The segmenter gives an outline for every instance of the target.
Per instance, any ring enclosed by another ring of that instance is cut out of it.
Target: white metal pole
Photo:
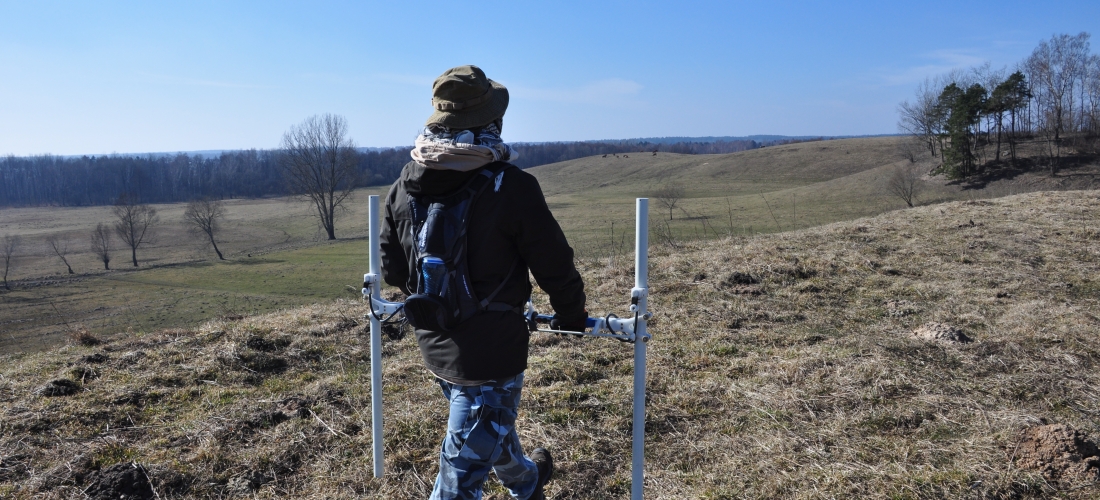
[[[644,442],[646,407],[646,348],[649,337],[646,331],[646,324],[648,280],[648,198],[637,198],[636,203],[636,220],[635,289],[646,290],[639,294],[635,312],[638,318],[635,330],[634,357],[633,433],[632,440],[632,482],[631,500],[639,500],[643,499],[644,483]]]
[[[381,478],[384,473],[383,442],[381,338],[381,321],[372,313],[370,317],[370,338],[372,422],[373,468],[374,477]],[[379,297],[381,288],[380,233],[379,195],[370,195],[369,200],[369,271],[375,278],[370,285],[372,297]]]

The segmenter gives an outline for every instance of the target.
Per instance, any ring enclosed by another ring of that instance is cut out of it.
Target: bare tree
[[[937,84],[930,80],[926,80],[918,87],[915,102],[905,101],[899,105],[898,109],[900,117],[898,127],[901,132],[921,138],[932,156],[936,157],[937,138],[943,126],[946,116],[939,104],[938,99],[940,89],[934,88]]]
[[[344,117],[331,114],[311,116],[297,126],[293,126],[283,136],[280,163],[287,181],[292,191],[313,203],[321,225],[326,230],[329,241],[335,239],[334,219],[337,210],[352,192],[357,182],[357,159],[354,142],[347,136],[347,123]]]
[[[1094,139],[1100,132],[1100,55],[1090,55],[1086,69],[1085,89],[1086,97],[1082,99],[1083,104],[1087,101],[1087,107],[1083,117],[1085,121],[1085,128]]]
[[[160,221],[155,209],[148,205],[139,203],[137,197],[125,195],[120,196],[113,208],[113,212],[117,219],[114,226],[116,233],[130,248],[134,267],[138,266],[136,251],[143,243],[149,242],[151,235],[150,229]]]
[[[897,144],[898,155],[912,163],[919,161],[925,153],[928,146],[928,141],[923,137],[912,135],[900,137]]]
[[[99,222],[91,235],[91,251],[103,262],[105,270],[109,270],[110,255],[111,247],[111,234],[109,226]]]
[[[961,88],[968,88],[975,80],[978,71],[966,71],[956,68],[942,75],[927,79],[918,86],[914,102],[905,101],[898,106],[899,117],[898,128],[902,133],[919,137],[933,158],[937,157],[937,148],[942,154],[947,136],[946,129],[949,110],[940,100],[941,92],[952,83]]]
[[[886,187],[889,193],[900,198],[906,203],[908,207],[913,207],[917,196],[923,186],[920,167],[913,163],[905,163],[895,167],[891,175],[886,182]]]
[[[685,189],[680,183],[672,181],[673,182],[667,182],[653,192],[652,197],[656,199],[662,206],[668,208],[670,216],[669,220],[673,220],[673,210],[679,202],[685,195]]]
[[[226,260],[217,246],[214,235],[219,231],[221,218],[223,220],[225,213],[224,206],[221,201],[206,198],[189,202],[183,218],[192,232],[205,235],[214,249],[220,260]]]
[[[66,266],[68,270],[68,274],[74,274],[74,272],[67,260],[67,256],[69,252],[69,243],[67,239],[63,240],[54,234],[46,238],[47,243],[53,251],[62,261]]]
[[[1075,36],[1065,34],[1053,36],[1049,41],[1041,41],[1039,45],[1024,63],[1039,94],[1038,105],[1041,119],[1040,131],[1048,140],[1050,174],[1056,173],[1064,132],[1077,130],[1073,112],[1074,108],[1075,89],[1084,83],[1089,56],[1089,34],[1083,32]]]
[[[15,253],[21,242],[20,236],[16,235],[5,234],[0,241],[0,258],[2,258],[4,263],[3,280],[5,289],[11,290],[8,281],[8,276],[13,264]]]

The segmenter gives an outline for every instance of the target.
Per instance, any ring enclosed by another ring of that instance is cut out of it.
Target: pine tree
[[[973,129],[979,122],[985,105],[987,93],[986,89],[979,84],[974,84],[964,90],[953,83],[946,87],[939,97],[939,105],[947,114],[945,132],[949,143],[943,151],[943,163],[936,173],[943,172],[949,179],[962,179],[975,173],[976,159],[975,151],[976,135]]]

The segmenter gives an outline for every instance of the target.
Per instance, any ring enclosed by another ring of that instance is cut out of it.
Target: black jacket
[[[520,308],[527,302],[532,288],[527,270],[550,298],[551,306],[566,322],[585,317],[585,295],[581,278],[573,263],[573,251],[546,204],[541,188],[533,176],[517,168],[505,168],[498,192],[491,183],[473,205],[468,231],[468,265],[475,292],[481,299],[492,293],[508,274],[514,261],[518,265],[508,282],[493,300]],[[423,359],[429,369],[438,376],[453,381],[475,381],[505,378],[520,374],[527,366],[529,332],[524,318],[515,312],[485,311],[464,322],[450,332],[417,330],[416,335]],[[414,161],[405,165],[399,178],[392,186],[386,198],[385,219],[381,234],[381,255],[384,280],[409,295],[416,282],[414,229],[408,203],[409,194],[441,195],[451,193],[466,183],[478,171],[463,172],[428,169]]]

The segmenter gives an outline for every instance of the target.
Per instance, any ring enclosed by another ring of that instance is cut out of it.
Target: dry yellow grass
[[[653,246],[651,268],[652,310],[647,429],[647,498],[1096,498],[1097,483],[1051,480],[1012,461],[1022,430],[1041,422],[1064,423],[1096,438],[1100,433],[1100,283],[1100,199],[1095,192],[1062,192],[943,204],[776,235]],[[0,356],[0,498],[79,498],[93,470],[121,462],[143,463],[160,498],[250,495],[260,498],[425,498],[435,474],[446,409],[410,338],[387,339],[384,346],[387,476],[379,481],[370,476],[369,367],[360,302],[336,302],[253,317],[215,319],[194,330],[168,330],[93,346],[75,344],[45,353]],[[626,498],[629,491],[631,349],[619,342],[540,336],[534,339],[519,429],[527,446],[546,445],[555,452],[560,474],[549,486],[550,498]],[[621,311],[633,276],[630,268],[586,260],[582,266],[594,311]],[[918,339],[911,332],[930,321],[947,325],[975,340],[966,344]],[[45,396],[34,392],[56,378],[80,389],[71,396]],[[486,497],[506,498],[498,484],[491,482]]]

